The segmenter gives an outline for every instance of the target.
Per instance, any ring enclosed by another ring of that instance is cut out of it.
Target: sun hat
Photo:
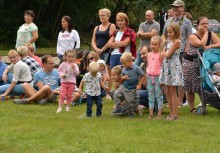
[[[176,6],[179,7],[180,6],[185,7],[185,3],[181,0],[177,0],[173,2],[174,3],[170,5],[172,6]]]
[[[104,60],[100,59],[96,62],[99,64],[104,64],[106,68],[106,64]]]
[[[217,73],[220,72],[220,63],[215,63],[213,66],[213,73]]]

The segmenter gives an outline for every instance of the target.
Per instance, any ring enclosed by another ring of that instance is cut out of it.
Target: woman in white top
[[[62,32],[61,30],[58,36],[57,45],[57,53],[58,57],[60,60],[62,62],[65,51],[71,49],[76,48],[80,48],[80,38],[78,33],[73,27],[71,21],[71,17],[69,16],[63,16],[61,22],[62,28]]]
[[[21,26],[19,28],[17,32],[16,47],[17,48],[19,46],[24,46],[26,42],[27,43],[31,43],[36,50],[35,42],[38,38],[38,28],[33,22],[33,18],[34,20],[35,15],[33,10],[27,10],[25,11],[24,12],[24,17],[25,23]]]
[[[11,95],[19,96],[25,93],[22,86],[20,85],[24,83],[29,83],[32,87],[33,85],[33,83],[30,69],[28,65],[20,60],[20,58],[16,50],[10,50],[8,54],[8,57],[11,63],[4,71],[2,79],[5,83],[7,80],[7,75],[9,72],[9,71],[13,70],[13,78],[11,84],[7,84],[0,86],[0,99],[1,97],[3,101],[4,99],[4,97],[10,94]]]

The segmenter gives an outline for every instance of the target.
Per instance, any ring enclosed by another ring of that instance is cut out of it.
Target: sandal
[[[165,118],[170,121],[177,120],[178,118],[179,117],[172,116],[168,118]]]
[[[165,119],[169,120],[169,118],[173,117],[169,115],[170,116],[166,116]]]
[[[161,116],[159,116],[155,117],[159,120],[161,119]]]
[[[149,115],[148,119],[149,117],[149,119],[153,119],[153,115]]]
[[[196,108],[194,108],[189,111],[192,113],[196,113],[197,109],[196,111]]]

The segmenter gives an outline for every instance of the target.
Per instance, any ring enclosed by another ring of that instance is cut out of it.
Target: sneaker
[[[47,99],[41,99],[37,101],[38,104],[43,105],[47,104]]]
[[[121,115],[122,113],[121,108],[117,108],[111,113],[114,114]]]
[[[184,106],[188,106],[189,104],[187,100],[183,105]]]
[[[66,112],[70,112],[70,107],[66,107],[65,111],[66,109]]]
[[[16,104],[27,104],[28,100],[26,99],[13,99],[13,102]]]
[[[63,112],[62,111],[62,107],[59,107],[56,112],[57,113]]]

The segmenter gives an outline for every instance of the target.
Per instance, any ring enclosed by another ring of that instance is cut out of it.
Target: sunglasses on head
[[[94,59],[94,57],[91,57],[88,59],[89,61]]]

